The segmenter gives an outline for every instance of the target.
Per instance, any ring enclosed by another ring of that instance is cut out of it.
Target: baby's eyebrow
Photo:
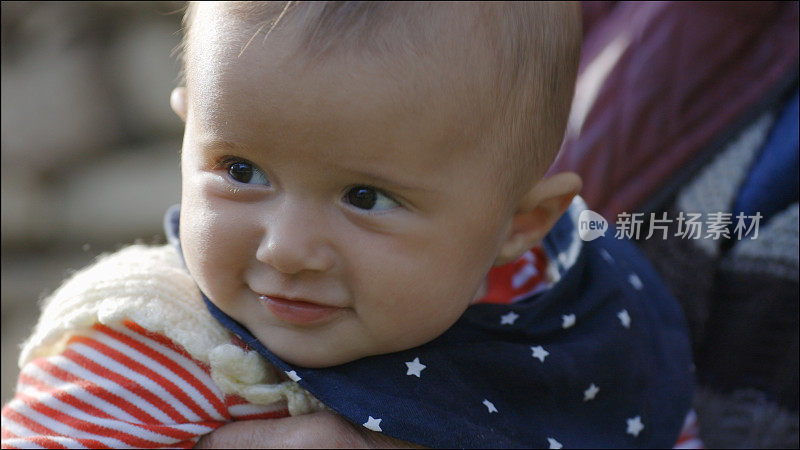
[[[223,139],[211,138],[213,139],[201,139],[199,143],[202,148],[221,148],[239,151],[250,152],[253,150],[250,147],[236,142]]]

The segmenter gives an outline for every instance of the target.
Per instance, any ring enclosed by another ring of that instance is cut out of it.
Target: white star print
[[[515,321],[515,320],[520,316],[512,311],[507,314],[502,316],[501,317],[501,325],[513,325]]]
[[[643,288],[643,284],[641,280],[635,273],[631,273],[629,276],[628,280],[631,285],[637,290],[641,290]]]
[[[514,289],[518,289],[534,276],[538,275],[538,271],[532,261],[529,261],[525,266],[512,277],[512,286]]]
[[[566,265],[566,264],[568,260],[568,256],[566,252],[562,252],[560,253],[559,253],[557,258],[562,265]]]
[[[640,416],[635,416],[635,417],[627,419],[627,429],[626,433],[637,437],[644,427],[644,425],[642,424]]]
[[[414,360],[405,363],[408,367],[407,375],[414,375],[421,379],[421,371],[425,369],[426,365],[421,364],[417,356]]]
[[[607,250],[603,249],[600,250],[601,254],[601,255],[607,262],[612,263],[614,262],[613,258],[611,256],[608,252]]]
[[[563,445],[555,439],[553,438],[548,437],[547,439],[549,444],[549,449],[560,449],[564,446]]]
[[[292,381],[297,382],[302,379],[300,376],[298,376],[295,370],[290,370],[292,371],[285,371],[286,374]]]
[[[498,413],[498,411],[495,407],[492,402],[491,402],[486,399],[483,400],[485,401],[481,402],[487,407],[488,411],[488,413]]]
[[[537,346],[535,347],[531,347],[533,357],[538,359],[542,362],[544,362],[545,358],[549,355],[549,352],[545,350],[542,346]]]
[[[575,314],[570,314],[568,315],[562,315],[562,328],[565,329],[572,327],[575,323],[576,322],[576,318]]]
[[[584,392],[584,397],[583,401],[586,402],[586,401],[593,400],[599,391],[600,390],[593,382]]]
[[[370,415],[367,422],[363,424],[364,427],[373,431],[382,432],[382,430],[380,426],[380,423],[382,419],[376,419],[371,416]]]
[[[627,310],[625,309],[624,309],[619,312],[618,312],[617,316],[619,319],[622,325],[626,328],[630,328],[630,324],[631,320],[630,316]]]

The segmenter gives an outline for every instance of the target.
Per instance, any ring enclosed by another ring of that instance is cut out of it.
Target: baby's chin
[[[329,344],[322,347],[313,344],[303,345],[276,345],[275,341],[270,344],[269,339],[258,338],[271,352],[282,360],[292,365],[305,368],[316,369],[338,366],[365,358],[407,350],[423,344],[425,342],[402,344],[396,341],[391,344],[380,345],[375,343],[368,345],[361,345],[356,348],[342,344],[331,344],[330,340],[325,341]]]
[[[285,329],[274,329],[269,332],[254,333],[258,339],[269,351],[282,360],[294,366],[317,369],[336,366],[357,360],[370,355],[365,349],[357,349],[349,348],[343,344],[334,344],[336,338],[324,337],[310,337],[296,334]],[[378,354],[377,351],[370,354]]]
[[[274,354],[282,360],[294,366],[314,369],[318,369],[337,366],[361,359],[378,353],[360,355],[356,353],[348,354],[323,354],[319,352],[298,352],[296,348],[292,351],[282,351],[267,345],[267,348]]]

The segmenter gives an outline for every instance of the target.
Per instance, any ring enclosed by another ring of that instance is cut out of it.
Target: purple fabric
[[[762,102],[783,82],[797,73],[798,49],[798,2],[769,2],[757,3],[634,2],[603,4],[588,3],[584,8],[586,34],[581,63],[581,77],[592,72],[591,67],[611,45],[622,49],[603,81],[579,131],[568,133],[560,154],[550,172],[572,170],[583,176],[584,188],[581,194],[590,208],[613,220],[619,212],[636,210],[693,162],[697,157],[748,112]]]

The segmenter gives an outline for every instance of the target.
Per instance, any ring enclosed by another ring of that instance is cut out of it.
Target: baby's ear
[[[172,92],[170,98],[170,104],[173,111],[185,122],[187,115],[187,95],[185,87],[176,87]]]
[[[573,198],[580,192],[582,184],[581,178],[573,172],[562,172],[541,180],[537,183],[522,197],[512,218],[512,222],[508,235],[502,244],[494,265],[500,265],[505,264],[518,258],[529,249],[540,243],[571,203]]]

